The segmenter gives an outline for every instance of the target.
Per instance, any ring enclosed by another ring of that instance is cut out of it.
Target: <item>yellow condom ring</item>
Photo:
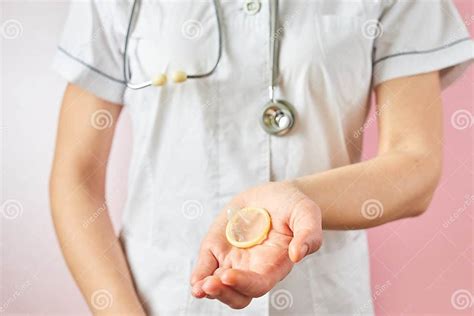
[[[226,237],[229,243],[234,246],[240,248],[249,248],[262,243],[267,238],[271,225],[271,217],[267,210],[262,208],[248,207],[236,211],[228,221],[226,228]]]

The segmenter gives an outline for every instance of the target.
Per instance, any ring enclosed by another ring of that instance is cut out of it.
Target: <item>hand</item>
[[[322,232],[320,208],[293,184],[289,182],[272,182],[244,192],[235,197],[213,223],[208,233],[202,242],[198,260],[191,277],[192,291],[193,295],[198,298],[216,298],[233,308],[239,309],[247,306],[253,298],[262,296],[273,288],[275,284],[287,276],[294,264],[302,260],[305,256],[318,250],[321,244]],[[247,249],[236,248],[227,241],[225,233],[227,222],[227,209],[238,209],[249,206],[264,208],[271,214],[272,226],[267,238],[263,243]]]

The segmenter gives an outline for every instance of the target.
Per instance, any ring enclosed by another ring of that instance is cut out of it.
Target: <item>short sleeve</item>
[[[123,97],[125,86],[122,73],[123,57],[121,50],[121,42],[113,31],[114,9],[111,1],[88,0],[84,1],[71,1],[69,14],[63,32],[53,63],[53,69],[70,82],[77,85],[104,100],[123,105]]]
[[[440,71],[442,88],[445,88],[457,79],[472,62],[474,55],[474,44],[455,6],[451,1],[439,0],[425,1],[421,0],[395,1],[385,8],[379,20],[379,35],[374,42],[373,69],[373,82],[375,86],[385,81],[401,77],[436,71]]]

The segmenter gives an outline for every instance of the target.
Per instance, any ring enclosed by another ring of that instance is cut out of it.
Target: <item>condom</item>
[[[229,243],[234,246],[240,248],[249,248],[262,243],[267,238],[271,225],[271,217],[267,210],[262,208],[248,207],[247,208],[237,209],[232,209],[227,211],[228,221],[226,228],[226,237]]]

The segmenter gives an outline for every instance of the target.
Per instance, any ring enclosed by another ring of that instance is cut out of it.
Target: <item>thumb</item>
[[[322,241],[322,234],[321,213],[319,207],[313,201],[306,197],[295,205],[291,213],[289,220],[289,227],[294,234],[289,246],[289,258],[295,263],[301,261],[305,256],[315,252],[320,248]]]

